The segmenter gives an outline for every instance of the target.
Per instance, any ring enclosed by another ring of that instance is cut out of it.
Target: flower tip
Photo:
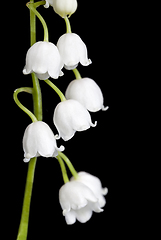
[[[81,62],[81,63],[83,66],[87,66],[91,64],[92,64],[92,63],[91,59],[87,59],[85,62]]]
[[[25,68],[24,68],[22,72],[23,72],[24,75],[27,75],[27,72]]]
[[[105,195],[107,195],[108,191],[108,188],[103,188],[102,190],[102,194]]]
[[[97,126],[97,122],[96,120],[94,124],[92,123],[91,122],[91,127],[96,127]]]
[[[44,8],[49,8],[49,4],[47,0],[46,3],[44,6]]]
[[[63,150],[64,152],[65,148],[62,144],[58,149],[58,151],[62,152]]]
[[[109,106],[104,107],[104,106],[103,104],[102,111],[105,111],[109,109]]]
[[[59,140],[60,139],[60,135],[58,134],[56,134],[55,137],[56,140]]]
[[[59,76],[63,76],[65,74],[60,70]]]
[[[64,209],[62,213],[64,217],[70,210],[71,209]]]
[[[103,212],[105,210],[101,208],[100,207],[100,212]]]
[[[30,159],[25,158],[22,160],[26,163],[30,161]]]
[[[88,59],[89,66],[91,63],[92,65],[92,60],[90,59]]]
[[[26,163],[29,162],[32,157],[29,153],[25,154],[27,153],[24,154],[24,159],[22,160]]]

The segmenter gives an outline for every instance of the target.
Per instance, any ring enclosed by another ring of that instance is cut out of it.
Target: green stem
[[[13,95],[14,99],[14,100],[19,107],[27,114],[28,114],[32,121],[35,122],[37,121],[37,119],[34,114],[21,104],[17,97],[18,93],[23,92],[31,93],[31,94],[33,93],[33,89],[31,88],[23,87],[15,90]]]
[[[74,70],[73,68],[73,71],[75,75],[76,79],[81,79],[81,76],[78,70],[77,69],[76,67]]]
[[[28,171],[26,181],[26,185],[25,189],[23,205],[22,210],[21,219],[18,233],[17,240],[26,240],[27,238],[28,228],[29,216],[31,199],[35,170],[37,158],[32,158],[29,163],[28,167]],[[42,121],[42,100],[41,91],[38,79],[34,73],[32,73],[33,88],[32,91],[33,97],[34,113],[38,121]],[[36,41],[36,17],[34,12],[30,9],[30,39],[31,47]],[[34,3],[34,0],[30,0],[30,4]]]
[[[42,24],[44,29],[44,41],[48,42],[49,37],[48,30],[46,23],[42,16],[41,17],[40,13],[34,8],[44,4],[44,0],[43,2],[40,2],[33,4],[31,2],[27,3],[27,7],[38,17]]]
[[[66,155],[61,152],[58,152],[58,156],[59,156],[64,160],[68,167],[75,179],[79,178],[78,177],[78,173],[77,172],[70,161],[66,156]]]
[[[36,18],[35,14],[31,9],[30,11],[30,43],[31,47],[35,42],[36,44]],[[34,1],[34,0],[30,0],[30,4],[35,2]]]
[[[26,184],[24,198],[22,211],[21,220],[18,233],[17,240],[25,240],[27,239],[28,225],[29,217],[30,205],[32,192],[34,177],[35,168],[36,164],[36,159],[38,158],[32,158],[30,161],[28,166],[28,170]]]
[[[54,90],[59,96],[61,100],[62,101],[66,101],[66,99],[62,92],[49,80],[47,79],[48,80],[44,80],[48,85],[54,89]]]
[[[66,33],[72,33],[71,28],[70,22],[67,16],[64,18],[64,19],[66,23]]]
[[[42,121],[43,116],[42,109],[42,97],[41,90],[40,86],[39,81],[35,73],[32,73],[31,76],[32,76],[33,86],[33,99],[34,113],[35,115],[38,120],[38,121]]]
[[[64,183],[65,183],[69,182],[69,178],[68,178],[66,170],[65,165],[61,157],[58,155],[56,158],[58,159],[61,169],[63,177]]]

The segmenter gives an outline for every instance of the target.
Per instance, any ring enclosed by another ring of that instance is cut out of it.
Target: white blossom
[[[58,155],[58,151],[63,151],[64,149],[64,147],[62,145],[59,149],[57,146],[55,137],[52,131],[48,125],[45,122],[39,121],[31,123],[26,129],[23,138],[23,143],[24,157],[24,162],[26,162],[30,161],[31,158],[41,156],[48,158],[49,157],[54,157]]]
[[[103,102],[104,101],[102,92],[99,86],[97,85],[95,81],[89,78],[81,78],[83,79],[79,79],[73,80],[68,86],[65,95],[67,99],[74,99],[81,103],[86,109],[92,112],[96,112],[102,109],[102,110],[106,110],[110,107],[104,107]]]
[[[84,184],[92,190],[92,191],[98,200],[99,205],[101,208],[105,206],[106,202],[104,195],[106,195],[108,193],[108,189],[106,188],[102,188],[102,185],[100,179],[98,178],[97,177],[85,172],[79,172],[78,174],[78,178],[76,180],[72,177],[71,181],[76,181],[80,182]]]
[[[62,186],[60,190],[59,191],[59,198],[60,204],[63,210],[63,214],[65,218],[67,224],[74,224],[76,220],[76,219],[82,223],[86,222],[90,219],[92,215],[92,211],[97,212],[99,212],[98,213],[103,211],[104,210],[100,208],[99,203],[97,198],[91,190],[91,189],[82,183],[77,181],[71,181],[73,182],[68,182]]]
[[[76,11],[77,7],[77,0],[46,0],[46,4],[43,6],[47,8],[49,7],[49,5],[53,6],[55,12],[59,15],[64,18],[69,15],[69,17]]]
[[[92,126],[93,127],[95,127],[97,123],[96,121],[95,124],[92,123],[90,114],[89,113],[84,106],[79,103],[78,101],[71,99],[59,103],[56,107],[54,113],[53,120],[55,125],[57,129],[59,134],[59,138],[61,137],[66,141],[72,138],[74,135],[76,131],[82,131],[86,130]]]
[[[61,70],[63,67],[63,63],[60,56],[59,52],[56,46],[52,43],[43,41],[38,41],[40,42],[37,42],[29,48],[29,49],[26,56],[26,64],[23,70],[24,75],[25,74],[29,74],[33,72],[35,72],[35,73],[40,80],[45,80],[51,77],[55,79],[59,78],[58,77],[63,75],[63,73]]]
[[[79,62],[84,66],[89,66],[87,65],[91,64],[91,60],[89,59],[88,58],[87,49],[85,44],[77,34],[73,33],[66,33],[60,37],[57,43],[57,46],[59,50],[65,68],[69,70],[76,68]]]

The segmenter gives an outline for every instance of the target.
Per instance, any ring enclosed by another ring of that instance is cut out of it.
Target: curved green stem
[[[61,169],[63,177],[64,183],[65,183],[69,182],[69,178],[68,178],[66,170],[65,165],[61,157],[59,155],[56,157],[59,162]]]
[[[46,3],[46,1],[41,1],[34,3],[34,5],[35,9],[36,8],[42,5],[45,5]]]
[[[22,87],[23,88],[16,89],[14,92],[13,96],[14,100],[19,107],[30,117],[33,122],[36,122],[37,120],[37,119],[34,114],[21,104],[17,97],[18,93],[22,92],[26,92],[31,94],[33,93],[33,89],[32,88]]]
[[[49,37],[48,30],[46,23],[42,16],[40,14],[35,8],[35,5],[37,7],[41,5],[39,4],[34,3],[36,4],[34,4],[30,2],[28,4],[27,2],[27,7],[38,17],[42,24],[44,29],[44,41],[48,42]],[[44,2],[43,0],[42,4]]]
[[[63,93],[54,85],[51,81],[47,79],[48,80],[44,80],[48,85],[54,89],[54,90],[59,96],[61,100],[62,101],[66,101],[66,99]]]
[[[70,161],[66,156],[66,155],[61,152],[58,152],[58,156],[59,156],[64,160],[68,167],[75,179],[79,178],[78,177],[78,173],[77,172]]]
[[[66,23],[66,32],[69,33],[73,33],[71,31],[71,27],[70,22],[67,16],[64,18],[64,19]]]
[[[77,69],[76,67],[74,70],[73,68],[73,71],[75,75],[76,79],[81,79],[82,78],[78,70]]]

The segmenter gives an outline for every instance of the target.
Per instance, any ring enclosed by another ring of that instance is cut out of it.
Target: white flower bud
[[[57,146],[55,137],[52,131],[48,125],[44,122],[40,121],[38,121],[30,124],[26,129],[24,134],[23,141],[24,158],[24,162],[26,162],[30,161],[31,158],[40,156],[47,157],[54,157],[58,155],[58,151],[63,151],[64,149],[64,147],[62,145],[59,149]]]
[[[73,33],[66,33],[60,37],[57,43],[57,46],[59,50],[62,60],[65,66],[64,67],[69,70],[76,68],[79,62],[84,66],[87,66],[92,63],[90,59],[88,59],[87,49],[85,44],[77,34]]]
[[[83,131],[88,129],[92,126],[93,127],[95,127],[97,123],[96,121],[95,124],[92,123],[90,114],[89,113],[86,109],[85,107],[75,100],[65,100],[67,101],[60,102],[55,109],[53,119],[55,125],[59,134],[59,138],[61,137],[66,141],[72,138],[74,135],[76,131]]]
[[[63,67],[63,63],[60,56],[59,52],[56,46],[53,43],[40,41],[38,42],[37,42],[29,48],[29,49],[26,56],[26,64],[23,70],[24,75],[25,74],[29,74],[33,72],[35,72],[35,73],[40,80],[45,80],[51,77],[55,79],[59,78],[58,77],[63,75],[63,73],[61,70]]]
[[[76,11],[77,7],[78,3],[77,5],[77,0],[46,0],[46,3],[44,7],[48,8],[50,4],[52,6],[53,6],[55,12],[63,18],[64,18],[69,15],[69,17]]]
[[[98,85],[97,85],[95,81],[89,78],[84,78],[80,79],[74,80],[68,85],[65,95],[67,99],[72,99],[76,100],[82,104],[86,109],[92,112],[96,112],[102,109],[103,110],[107,110],[108,108],[109,107],[104,107],[103,102],[103,97],[102,92]]]

